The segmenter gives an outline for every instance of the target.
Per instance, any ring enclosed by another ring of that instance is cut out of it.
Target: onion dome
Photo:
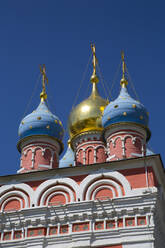
[[[125,78],[125,63],[123,58],[123,76],[120,83],[121,84],[121,88],[120,93],[116,100],[113,101],[109,103],[107,107],[105,108],[104,113],[102,119],[102,124],[104,128],[107,128],[113,125],[121,123],[133,123],[141,126],[145,128],[147,132],[147,141],[150,137],[150,132],[148,128],[148,123],[149,119],[148,117],[148,113],[145,107],[138,101],[134,99],[128,94],[127,87],[128,82]]]
[[[59,164],[59,168],[69,167],[70,166],[74,166],[74,153],[71,147],[70,142],[69,140],[68,143],[68,147],[66,152],[62,158],[61,160],[60,158]]]
[[[40,95],[41,101],[39,105],[36,110],[35,110],[31,113],[22,119],[22,120],[19,127],[18,133],[19,135],[18,150],[20,150],[20,143],[26,138],[34,136],[48,136],[58,141],[61,145],[61,151],[62,149],[62,140],[64,132],[64,130],[61,122],[58,117],[51,113],[48,107],[46,99],[47,99],[47,95],[45,91],[45,80],[46,74],[43,75],[43,90]],[[44,68],[44,72],[45,74],[45,66]]]
[[[102,113],[104,109],[107,104],[107,101],[100,96],[97,88],[98,78],[96,74],[96,65],[97,61],[95,53],[95,46],[92,46],[93,58],[93,73],[91,77],[92,88],[92,92],[90,96],[85,100],[79,104],[74,108],[70,114],[68,124],[70,137],[71,139],[77,135],[78,135],[85,132],[94,131],[102,131],[103,129],[101,121]]]

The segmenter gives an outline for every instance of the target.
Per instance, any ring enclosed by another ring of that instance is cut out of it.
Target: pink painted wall
[[[107,143],[109,143],[109,146],[107,147],[109,156],[111,161],[121,159],[138,157],[136,156],[141,155],[143,151],[144,155],[146,154],[146,150],[145,141],[143,141],[144,145],[142,143],[143,138],[139,133],[131,131],[132,130],[122,130],[121,129],[122,133],[115,133],[109,137],[107,139]],[[130,136],[129,132],[130,132],[132,137],[128,137]],[[143,149],[142,146],[142,144],[143,145]],[[112,158],[110,157],[113,156]]]
[[[54,149],[49,147],[49,144],[37,144],[37,143],[32,146],[28,147],[25,147],[23,150],[21,160],[22,158],[22,168],[24,168],[25,169],[20,172],[23,173],[28,171],[37,170],[44,170],[51,169],[48,167],[40,167],[40,165],[51,165],[51,161],[53,158],[52,168],[57,168],[59,163],[55,151],[57,150],[55,146]],[[32,154],[32,150],[35,150],[34,155]],[[45,149],[45,152],[42,151],[42,149]],[[53,152],[54,150],[54,154],[53,156]],[[34,162],[31,161],[34,160]],[[32,167],[33,165],[33,169]]]
[[[77,148],[77,158],[76,163],[77,165],[84,164],[84,156],[85,158],[85,165],[97,163],[101,163],[106,162],[106,156],[107,158],[105,151],[105,147],[104,147],[95,141],[95,143],[87,143],[89,144],[84,143],[84,145],[81,145],[81,149]],[[96,156],[94,159],[94,155],[96,154]]]

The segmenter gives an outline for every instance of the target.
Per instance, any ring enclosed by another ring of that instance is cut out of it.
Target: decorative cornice
[[[110,131],[112,134],[112,130],[115,130],[116,128],[116,131],[123,130],[121,129],[129,128],[130,130],[134,130],[134,129],[136,130],[138,128],[142,128],[140,129],[145,131],[147,135],[146,137],[146,141],[148,141],[150,139],[151,135],[151,133],[148,127],[141,125],[143,124],[131,123],[131,124],[128,122],[122,122],[120,123],[113,124],[105,128],[104,127],[103,135],[105,138],[106,140],[107,136],[107,132]]]
[[[20,153],[21,151],[25,146],[31,144],[29,143],[38,142],[42,142],[40,141],[44,142],[44,141],[49,143],[55,146],[59,149],[59,154],[61,154],[64,148],[63,144],[59,139],[46,135],[32,135],[34,136],[29,136],[24,138],[20,140],[19,141],[17,145],[17,148]]]

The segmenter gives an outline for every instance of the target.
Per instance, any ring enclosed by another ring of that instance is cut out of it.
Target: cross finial
[[[42,67],[40,64],[40,70],[42,77],[42,91],[40,95],[41,101],[45,101],[47,98],[46,90],[45,83],[45,81],[48,85],[48,79],[46,75],[46,68],[44,64],[43,65]]]
[[[125,79],[125,64],[124,55],[124,51],[121,51],[122,67],[122,79],[126,80]]]
[[[96,74],[96,66],[98,62],[96,56],[96,51],[95,44],[91,44],[91,46],[93,57],[93,62],[92,60],[93,68],[93,73],[91,77],[91,82],[93,83],[97,83],[99,80]]]
[[[122,78],[120,83],[122,87],[127,87],[125,86],[129,83],[128,82],[125,77],[126,66],[124,56],[124,51],[121,51],[122,66]]]

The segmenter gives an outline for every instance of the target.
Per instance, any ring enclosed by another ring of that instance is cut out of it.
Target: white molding
[[[111,145],[111,142],[114,148],[116,147],[116,142],[119,138],[121,140],[122,156],[124,160],[126,156],[126,150],[125,146],[127,138],[131,138],[132,144],[134,145],[137,139],[138,140],[139,140],[141,144],[141,152],[140,156],[144,156],[144,146],[145,142],[144,140],[144,136],[142,137],[140,133],[133,131],[135,132],[129,131],[121,131],[114,133],[107,137],[107,144],[108,156],[108,160],[106,161],[109,161],[114,157],[112,156],[116,154],[111,155],[110,143]],[[138,158],[139,155],[140,154],[136,155],[134,156],[137,156]],[[134,157],[133,153],[130,155],[133,155]]]
[[[86,190],[88,190],[89,185],[92,185],[92,182],[98,180],[102,179],[102,177],[106,177],[111,179],[111,180],[115,179],[115,181],[118,181],[123,187],[125,194],[125,195],[129,195],[131,191],[131,187],[127,179],[120,173],[116,171],[112,171],[110,172],[106,172],[91,174],[86,177],[80,184],[81,200],[83,200],[85,196]]]
[[[81,152],[82,150],[83,154],[83,163],[85,166],[86,162],[86,157],[88,150],[89,149],[91,148],[94,153],[94,156],[93,163],[97,163],[97,151],[99,148],[103,148],[106,156],[106,148],[104,144],[102,143],[104,142],[96,142],[92,141],[94,142],[88,142],[84,143],[77,147],[76,154],[76,158],[78,159],[79,152]],[[85,145],[87,145],[86,147],[82,147]]]
[[[128,129],[129,133],[135,134],[135,132],[139,134],[143,140],[144,139],[146,142],[146,135],[147,137],[146,131],[143,127],[137,126],[135,123],[135,126],[132,122],[129,126],[129,124],[123,125],[123,124],[121,125],[119,124],[106,130],[104,136],[106,140],[108,137],[113,135],[113,136],[117,134],[115,133],[119,133],[123,132],[126,133]],[[123,130],[125,131],[122,131]]]
[[[10,191],[4,194],[2,198],[0,200],[0,205],[2,204],[3,206],[3,201],[8,200],[6,199],[10,199],[10,197],[13,198],[13,196],[17,196],[17,197],[19,196],[23,202],[24,199],[25,207],[25,208],[29,207],[29,204],[27,195],[20,191],[12,190],[14,191]],[[1,211],[3,211],[2,208]]]
[[[104,143],[101,141],[96,141],[98,140],[94,141],[90,141],[84,142],[78,145],[77,146],[77,150],[84,146],[85,145],[90,145],[94,148],[96,146],[92,146],[92,144],[97,145],[98,144],[99,145],[103,145],[101,146],[105,147]],[[86,149],[86,148],[85,147],[85,149]]]
[[[92,196],[92,200],[95,200],[95,197],[98,192],[103,189],[109,189],[112,193],[113,197],[111,198],[115,198],[116,196],[115,189],[114,191],[113,187],[106,185],[102,185],[99,187],[95,189],[97,190],[94,190]]]
[[[93,183],[89,186],[88,187],[87,191],[86,192],[86,196],[85,200],[87,200],[87,201],[91,199],[91,195],[94,190],[94,188],[95,190],[97,186],[104,186],[105,183],[107,186],[107,184],[111,186],[111,185],[115,187],[118,194],[118,197],[122,197],[123,193],[122,195],[122,191],[119,184],[118,185],[115,181],[108,179],[100,179],[100,180],[98,179],[97,181]]]
[[[66,201],[66,204],[70,202],[69,201],[67,194],[61,191],[57,191],[55,192],[54,192],[48,196],[47,200],[46,201],[46,206],[48,206],[50,199],[54,196],[60,194],[64,196]]]
[[[90,137],[91,141],[90,139],[91,143],[93,141],[99,142],[101,140],[102,132],[98,131],[100,132],[96,131],[98,132],[90,133],[85,133],[76,137],[72,140],[72,144],[75,150],[77,146],[82,144],[83,143],[85,142],[83,141],[87,142]],[[93,139],[96,138],[96,140]]]
[[[38,143],[42,144],[46,146],[49,146],[47,145],[54,147],[54,150],[56,147],[58,154],[60,150],[60,146],[59,143],[55,140],[51,138],[42,136],[43,137],[31,137],[30,139],[26,140],[24,140],[24,142],[20,144],[21,150],[25,148],[26,147],[31,146],[31,144],[35,145],[36,147],[37,143]]]
[[[48,196],[52,193],[56,192],[56,189],[59,193],[60,190],[68,193],[70,197],[70,202],[74,202],[74,195],[71,189],[70,188],[63,185],[57,185],[55,186],[50,188],[44,191],[41,197],[40,202],[40,206],[44,206],[45,205],[45,201]]]
[[[22,151],[20,161],[21,159],[20,165],[21,169],[16,172],[19,173],[23,171],[23,170],[28,171],[30,171],[30,169],[28,169],[25,167],[23,167],[22,158],[24,156],[26,157],[29,151],[33,152],[32,153],[31,158],[32,165],[31,163],[31,168],[34,169],[35,160],[36,152],[41,149],[42,155],[44,158],[44,155],[47,150],[50,151],[51,155],[50,160],[50,165],[39,165],[38,168],[46,168],[51,169],[54,161],[54,153],[56,156],[57,162],[58,160],[58,156],[57,147],[53,146],[49,144],[41,143],[32,143],[23,147]],[[45,147],[42,147],[43,146]]]
[[[3,212],[6,205],[9,201],[16,200],[20,202],[20,209],[24,208],[23,207],[23,199],[15,196],[11,197],[10,197],[3,201],[1,207],[1,211]]]
[[[40,164],[39,163],[38,168],[44,168],[51,169],[51,165],[46,165]]]
[[[131,156],[141,157],[144,156],[141,152],[141,154],[135,153],[131,153]]]
[[[29,203],[27,203],[30,201],[30,208],[33,203],[34,197],[33,199],[34,192],[32,188],[29,185],[22,183],[18,184],[16,184],[4,185],[0,187],[0,195],[4,194],[3,195],[3,196],[0,200],[0,204],[3,198],[4,200],[4,196],[7,196],[15,194],[16,195],[21,195],[21,196],[25,201],[25,207],[29,207]],[[28,200],[27,194],[29,197],[29,201]],[[21,192],[24,191],[25,193]]]
[[[47,189],[52,187],[58,184],[58,185],[62,184],[69,188],[71,187],[73,190],[74,192],[75,190],[76,200],[79,195],[79,186],[73,179],[67,178],[62,179],[60,178],[53,178],[55,179],[50,179],[46,181],[41,184],[40,185],[36,190],[34,193],[35,203],[37,206],[39,201],[39,200],[42,195]]]
[[[120,160],[119,159],[114,153],[113,155],[107,157],[106,161],[109,162],[111,159],[116,158],[116,160]],[[110,155],[110,153],[108,154]]]

